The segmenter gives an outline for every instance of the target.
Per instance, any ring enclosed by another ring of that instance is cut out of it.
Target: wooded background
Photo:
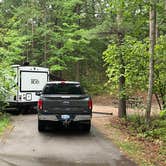
[[[90,93],[95,95],[103,93],[110,93],[119,97],[123,106],[125,105],[125,100],[138,92],[147,92],[148,86],[149,64],[149,49],[150,45],[149,34],[149,12],[151,7],[155,4],[155,9],[157,12],[155,29],[156,31],[156,42],[154,50],[154,81],[153,92],[160,102],[161,109],[165,107],[166,97],[166,5],[166,0],[155,1],[141,0],[62,0],[1,0],[0,5],[0,98],[3,99],[11,89],[11,80],[4,79],[4,75],[10,75],[10,65],[15,64],[22,64],[28,61],[30,65],[39,66],[44,66],[50,68],[52,79],[61,78],[67,80],[75,80],[79,81],[88,89]]]

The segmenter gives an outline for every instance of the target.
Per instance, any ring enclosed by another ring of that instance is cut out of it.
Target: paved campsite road
[[[13,116],[13,129],[1,138],[0,145],[0,166],[136,166],[136,164],[127,158],[112,144],[110,140],[106,139],[93,125],[90,134],[82,134],[77,131],[66,130],[60,131],[51,131],[40,133],[37,130],[37,115],[20,115],[18,116]],[[100,115],[94,115],[94,117]]]

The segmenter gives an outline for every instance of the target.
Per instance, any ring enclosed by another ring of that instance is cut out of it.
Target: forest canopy
[[[0,96],[3,96],[3,89],[8,90],[8,83],[1,79],[5,72],[6,74],[11,64],[22,64],[28,61],[31,65],[48,67],[52,74],[67,80],[78,80],[93,94],[99,94],[108,92],[117,96],[121,96],[127,98],[138,91],[146,91],[148,86],[149,40],[149,10],[151,5],[151,1],[133,0],[134,1],[124,0],[69,0],[71,1],[63,0],[0,0],[0,71],[1,87]],[[166,2],[162,0],[156,3],[157,17],[156,31],[157,39],[155,50],[155,59],[154,86],[153,93],[156,94],[165,108],[166,92],[166,78],[165,73],[166,69],[165,65],[166,61]],[[117,93],[118,89],[118,80],[122,75],[125,79],[126,83],[122,89],[121,93]]]

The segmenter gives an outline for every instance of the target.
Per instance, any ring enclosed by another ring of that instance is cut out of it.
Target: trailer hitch
[[[67,128],[71,122],[71,120],[67,119],[63,121],[63,125]]]

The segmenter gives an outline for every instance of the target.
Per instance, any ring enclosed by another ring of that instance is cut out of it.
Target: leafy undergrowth
[[[5,129],[9,124],[9,116],[6,114],[1,114],[0,112],[0,136],[2,134]]]
[[[161,116],[156,116],[152,118],[150,127],[148,129],[146,126],[144,117],[137,115],[131,115],[126,119],[121,119],[115,118],[115,117],[110,120],[111,124],[109,127],[113,128],[119,131],[118,137],[115,141],[118,146],[130,156],[135,159],[141,166],[166,166],[166,121],[165,117]]]

